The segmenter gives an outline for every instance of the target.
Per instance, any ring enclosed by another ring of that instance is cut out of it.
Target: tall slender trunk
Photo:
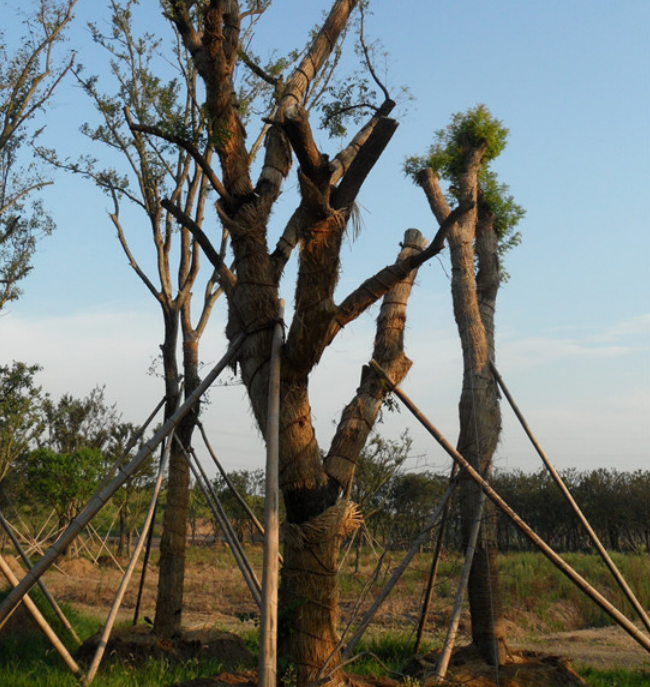
[[[171,449],[169,464],[169,474],[167,486],[167,500],[163,517],[163,526],[160,544],[159,575],[154,624],[154,631],[162,637],[169,637],[180,628],[182,601],[182,588],[184,573],[185,539],[185,526],[182,520],[183,506],[183,486],[185,479],[185,460],[175,441]],[[165,420],[170,418],[178,404],[180,389],[180,380],[176,349],[178,341],[178,312],[173,309],[164,310],[165,324],[165,339],[161,346],[166,394],[165,411]]]
[[[480,198],[478,175],[484,148],[468,148],[464,173],[460,179],[459,188],[462,199],[473,201],[477,206],[457,223],[448,236],[452,267],[452,292],[454,313],[461,341],[463,356],[463,385],[459,406],[460,431],[457,448],[473,467],[489,479],[491,473],[492,458],[497,446],[501,429],[501,420],[497,385],[490,368],[490,360],[494,355],[494,311],[499,281],[497,239],[492,227],[493,218],[487,215]],[[486,505],[468,585],[473,641],[486,661],[500,666],[507,658],[506,634],[498,584],[496,514],[490,503]],[[461,478],[461,529],[463,544],[467,544],[480,499],[480,488],[463,472]],[[475,259],[479,268],[475,275]]]

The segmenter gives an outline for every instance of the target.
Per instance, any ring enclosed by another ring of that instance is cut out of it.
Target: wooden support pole
[[[38,584],[44,596],[49,603],[59,619],[76,643],[80,645],[81,641],[65,615],[42,580],[38,579]],[[0,511],[0,523],[8,535],[21,558],[29,570],[33,567],[31,562],[11,528],[4,516]]]
[[[21,599],[39,627],[50,641],[55,649],[60,655],[68,667],[75,676],[81,676],[81,671],[79,667],[64,645],[42,615],[29,596],[24,595]],[[15,589],[20,583],[2,556],[0,554],[0,570]]]
[[[123,577],[111,609],[107,617],[93,660],[83,681],[85,687],[89,686],[96,674],[106,649],[120,607],[132,575],[146,540],[148,531],[152,525],[157,503],[161,488],[164,474],[169,458],[174,431],[172,431],[167,441],[155,484],[152,496],[139,539]]]
[[[283,331],[284,301],[280,299],[279,320],[275,326],[270,362],[268,411],[267,418],[267,437],[265,507],[262,596],[260,627],[258,678],[258,687],[276,687],[277,679],[277,628],[279,565],[279,501],[280,497],[279,480],[279,431],[280,397],[281,353],[283,342]]]
[[[457,483],[453,481],[449,486],[442,498],[437,508],[411,546],[399,565],[394,571],[391,577],[376,598],[371,607],[364,615],[354,634],[347,643],[345,650],[341,657],[342,663],[351,658],[353,652],[378,609],[387,597],[422,545],[432,529],[439,521],[446,505],[453,493]]]
[[[534,447],[555,482],[577,516],[607,567],[614,577],[617,583],[639,616],[647,630],[650,631],[650,618],[632,590],[611,558],[594,530],[569,491],[561,477],[550,460],[544,452],[510,393],[496,367],[491,361],[491,369],[500,387]]]
[[[418,655],[422,642],[428,616],[440,558],[442,550],[444,538],[449,517],[450,501],[448,501],[443,512],[429,575],[420,620],[418,626],[414,648],[414,654]],[[457,471],[457,465],[454,461],[450,477],[450,483],[455,479]]]
[[[445,677],[455,642],[459,625],[465,593],[468,583],[479,534],[481,527],[485,501],[485,493],[481,492],[474,522],[471,531],[456,595],[450,622],[436,670],[435,681],[441,681]]]
[[[248,504],[239,493],[223,468],[209,442],[202,423],[200,421],[196,423],[198,426],[209,454],[215,464],[226,484],[239,503],[248,515],[254,526],[263,537],[264,535],[264,528],[250,508]]]
[[[191,471],[224,535],[231,551],[253,598],[259,608],[261,605],[261,586],[249,561],[229,521],[226,513],[216,493],[196,455],[190,455],[182,448]]]
[[[211,385],[221,372],[234,358],[246,335],[243,331],[233,341],[223,357],[171,418],[165,422],[159,431],[143,447],[127,465],[119,469],[118,475],[100,492],[94,495],[84,509],[72,522],[42,557],[25,576],[21,582],[11,591],[0,605],[0,623],[69,545],[122,485],[135,474],[149,456],[162,441],[178,424]]]
[[[395,385],[382,368],[373,360],[369,365],[384,379],[391,389],[418,420],[445,450],[468,474],[481,488],[489,499],[508,516],[527,538],[531,540],[549,560],[583,592],[588,596],[599,606],[636,641],[650,653],[650,638],[644,634],[627,618],[596,590],[534,532],[531,527],[520,518],[481,476],[429,421],[417,407],[399,387]]]

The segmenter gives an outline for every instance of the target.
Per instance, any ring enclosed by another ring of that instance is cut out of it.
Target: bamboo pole
[[[76,643],[80,645],[81,641],[65,615],[43,581],[39,579],[38,584],[44,596],[52,608],[59,619]],[[27,567],[28,570],[32,568],[32,563],[6,520],[0,510],[0,523],[12,542],[16,550]]]
[[[279,563],[279,425],[280,403],[281,351],[283,343],[283,331],[284,301],[280,299],[279,320],[275,326],[271,355],[269,377],[269,394],[267,420],[267,437],[264,540],[262,595],[260,629],[258,676],[258,687],[275,687],[277,682],[277,630]]]
[[[264,537],[264,528],[250,508],[248,504],[239,493],[223,468],[208,440],[205,430],[200,420],[197,424],[201,433],[208,452],[220,473],[226,484],[232,493],[248,515],[251,521],[260,534]]]
[[[136,600],[132,625],[137,626],[143,596],[147,571],[155,530],[155,525],[156,511],[158,504],[156,502],[153,519],[153,523],[147,534],[145,551]],[[160,462],[163,462],[165,447],[162,447],[161,452]],[[136,535],[139,541],[140,534],[135,526]],[[179,404],[181,399],[181,395],[179,392],[178,399]]]
[[[88,528],[93,536],[97,538],[99,542],[99,550],[95,562],[97,562],[101,556],[103,551],[105,550],[108,556],[118,568],[123,575],[124,569],[112,552],[106,543],[115,523],[115,518],[114,518],[108,531],[104,539],[89,522]]]
[[[258,607],[261,605],[261,586],[249,561],[230,523],[221,503],[196,455],[193,462],[183,448],[185,457],[194,476],[218,524],[222,531],[251,594]]]
[[[633,638],[650,653],[650,638],[645,635],[627,618],[596,590],[533,531],[528,524],[523,521],[465,459],[456,450],[429,421],[401,389],[393,383],[376,361],[372,360],[370,366],[384,379],[391,389],[418,420],[437,441],[443,448],[468,474],[481,488],[489,499],[509,517],[513,522],[542,552],[548,559],[584,593],[588,596]]]
[[[89,686],[96,674],[106,649],[120,607],[146,539],[148,530],[152,526],[157,502],[161,489],[165,469],[168,463],[174,432],[173,430],[168,438],[162,460],[160,464],[158,473],[149,507],[143,526],[142,531],[123,577],[119,588],[103,629],[93,660],[83,681],[85,687]]]
[[[500,387],[530,440],[555,482],[577,516],[596,548],[607,567],[610,571],[623,592],[636,611],[648,631],[650,631],[650,619],[645,610],[611,558],[599,538],[568,489],[561,477],[550,460],[544,452],[510,393],[496,367],[491,361],[491,369]]]
[[[347,661],[352,655],[355,648],[378,609],[387,597],[422,545],[432,529],[440,519],[442,513],[456,486],[455,481],[450,484],[433,514],[429,519],[398,567],[394,571],[391,577],[376,598],[371,607],[364,615],[354,634],[347,643],[345,650],[340,658],[342,662]]]
[[[425,592],[425,597],[416,635],[414,650],[415,656],[419,653],[425,629],[436,579],[438,567],[443,545],[443,541],[448,521],[450,501],[448,501],[443,512],[435,549]],[[454,461],[450,477],[450,482],[454,480],[457,472],[457,465]]]
[[[72,522],[65,531],[25,576],[16,588],[11,591],[0,605],[0,622],[20,600],[77,536],[85,526],[113,495],[141,466],[150,454],[183,418],[214,381],[221,372],[234,358],[246,335],[243,331],[234,340],[223,357],[171,418],[165,422],[160,430],[149,440],[132,460],[124,467],[119,469],[118,474],[100,493],[96,493],[84,509]]]
[[[75,676],[81,676],[81,670],[70,654],[29,596],[25,595],[21,600],[32,616],[39,627],[50,641],[55,649],[60,655],[68,667]],[[15,589],[20,583],[2,556],[0,554],[0,570]]]
[[[486,497],[484,492],[481,492],[477,510],[466,551],[464,563],[460,578],[450,621],[437,667],[434,679],[438,682],[445,678],[457,635],[465,593],[468,583],[481,525]]]
[[[37,551],[42,556],[44,552],[40,546],[27,536],[24,535],[17,527],[10,523],[9,525],[13,531],[23,542],[27,547],[26,553],[29,557],[30,552]],[[15,505],[8,495],[4,493],[4,498],[11,507],[20,524],[24,527],[25,531],[29,534],[29,527],[20,514]],[[55,564],[55,569],[66,577],[69,576],[63,569],[56,565]]]

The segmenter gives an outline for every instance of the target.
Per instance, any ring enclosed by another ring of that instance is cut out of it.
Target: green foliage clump
[[[494,118],[486,106],[481,104],[463,113],[455,113],[450,124],[444,129],[438,130],[435,135],[435,141],[425,156],[412,156],[405,161],[404,172],[416,182],[420,172],[427,167],[432,169],[440,178],[449,182],[448,199],[453,205],[458,199],[458,183],[463,172],[465,158],[470,150],[485,146],[479,177],[480,201],[493,217],[493,227],[499,240],[499,251],[501,255],[521,243],[521,234],[514,230],[525,214],[525,210],[513,198],[507,185],[499,182],[496,174],[490,167],[490,163],[500,155],[507,143],[508,130],[499,119]]]

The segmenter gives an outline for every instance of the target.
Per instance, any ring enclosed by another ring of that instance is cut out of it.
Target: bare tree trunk
[[[496,237],[491,225],[491,218],[485,217],[483,205],[479,201],[478,172],[484,149],[468,149],[466,160],[466,170],[459,183],[461,198],[476,202],[476,208],[464,216],[448,234],[452,267],[452,293],[455,317],[463,350],[463,385],[459,407],[460,432],[457,449],[475,469],[489,479],[492,459],[498,443],[501,423],[497,384],[491,372],[490,361],[494,354],[494,309],[499,280]],[[504,663],[507,657],[506,636],[498,585],[496,533],[496,516],[493,506],[486,509],[468,585],[473,641],[487,662],[497,665]],[[461,473],[461,524],[463,543],[466,547],[481,498],[480,489],[466,473]],[[475,254],[478,258],[479,268],[475,278]]]
[[[189,489],[189,470],[184,456],[177,442],[172,443],[170,458],[166,505],[163,517],[163,527],[160,544],[159,575],[154,624],[154,631],[162,637],[170,637],[180,629],[183,591],[185,551],[185,515],[189,506],[189,495],[184,495]],[[178,313],[174,311],[165,313],[165,342],[161,345],[166,392],[165,421],[171,416],[177,406],[180,392],[180,380],[176,352],[178,337]]]

